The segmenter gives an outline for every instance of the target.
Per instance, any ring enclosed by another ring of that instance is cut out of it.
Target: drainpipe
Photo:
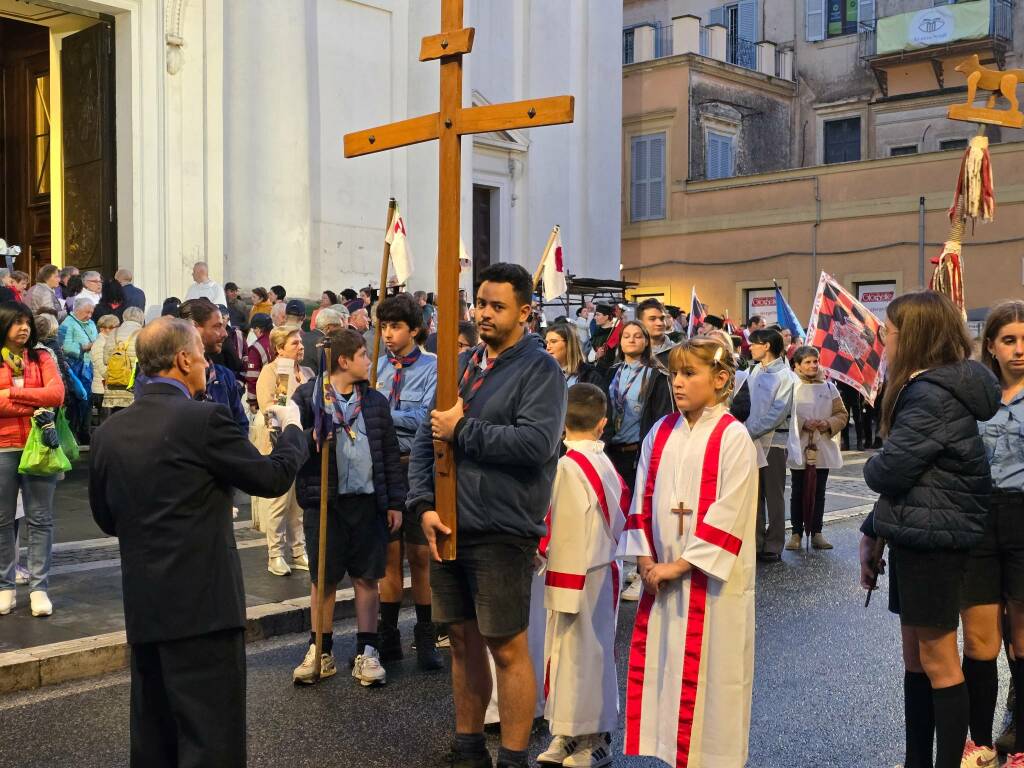
[[[925,204],[926,198],[923,196],[919,198],[919,222],[918,255],[918,284],[921,288],[925,287]]]
[[[816,213],[815,220],[812,230],[811,259],[811,286],[817,286],[819,278],[817,263],[817,249],[818,231],[821,221],[821,202],[819,176],[814,176],[814,189]]]

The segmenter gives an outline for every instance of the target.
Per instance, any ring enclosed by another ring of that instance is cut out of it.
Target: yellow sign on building
[[[944,5],[882,18],[877,21],[877,46],[876,51],[879,55],[903,51],[920,49],[952,42],[986,37],[990,32],[991,0],[976,0],[972,2]]]

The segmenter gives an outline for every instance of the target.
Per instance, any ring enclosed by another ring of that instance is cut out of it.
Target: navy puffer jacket
[[[362,399],[362,413],[371,453],[377,509],[384,516],[389,509],[404,512],[407,489],[399,448],[388,402],[386,398],[364,382],[357,385]],[[313,406],[312,399],[316,378],[298,387],[292,398],[299,406],[309,448],[309,457],[296,476],[296,500],[305,509],[318,509],[320,502],[321,479],[320,472],[321,458],[313,441]],[[328,462],[328,502],[330,506],[336,504],[338,496],[338,475],[334,444],[332,440]]]
[[[892,426],[881,450],[869,459],[863,471],[867,485],[882,496],[873,513],[874,533],[901,546],[923,550],[967,550],[981,541],[985,527],[991,491],[990,467],[976,422],[990,419],[998,410],[1002,392],[993,374],[978,362],[968,361],[927,370],[909,381],[897,398]]]

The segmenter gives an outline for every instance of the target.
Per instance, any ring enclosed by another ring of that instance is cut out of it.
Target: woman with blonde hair
[[[109,314],[102,317],[96,322],[98,335],[89,353],[93,368],[92,391],[92,398],[93,406],[102,419],[103,402],[105,389],[106,366],[104,356],[107,346],[112,343],[113,335],[116,330],[121,324],[120,318],[113,314]]]
[[[270,343],[276,354],[275,363],[263,366],[255,386],[258,410],[250,435],[257,447],[266,455],[271,451],[271,436],[266,424],[266,416],[271,406],[286,404],[300,385],[314,378],[313,371],[300,365],[304,352],[300,328],[296,326],[281,326],[270,331]],[[268,572],[278,576],[288,576],[292,569],[309,571],[303,527],[303,511],[296,499],[294,483],[287,493],[274,499],[260,500],[264,518],[262,522],[266,532],[268,548]],[[290,543],[292,562],[290,567],[284,556],[285,545]]]
[[[572,386],[577,383],[586,383],[595,384],[604,390],[605,386],[604,378],[593,364],[586,362],[575,329],[563,322],[554,324],[545,331],[545,345],[548,352],[559,364],[566,378],[567,386]]]

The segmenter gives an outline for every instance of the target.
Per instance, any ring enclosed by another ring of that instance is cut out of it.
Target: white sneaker
[[[293,671],[293,682],[299,684],[311,684],[316,681],[315,666],[316,650],[314,644],[310,644],[303,662]],[[323,680],[336,674],[336,666],[332,655],[327,653],[321,654],[319,679]]]
[[[613,759],[610,746],[604,735],[599,734],[580,738],[578,748],[562,762],[563,768],[602,768],[611,764]]]
[[[991,747],[977,745],[970,739],[966,742],[961,761],[961,768],[993,768],[998,765],[998,758],[996,750]]]
[[[287,576],[291,574],[291,569],[283,557],[278,556],[269,559],[268,570],[271,574],[278,576]]]
[[[450,649],[451,646],[450,637],[447,631],[439,634],[436,642],[435,647],[441,649]]]
[[[30,605],[32,615],[38,617],[50,616],[54,610],[51,602],[48,597],[46,592],[41,590],[37,590],[30,593]]]
[[[16,592],[13,588],[8,590],[0,590],[0,615],[7,615],[16,605]]]
[[[578,742],[576,737],[559,736],[555,736],[549,745],[546,751],[541,754],[537,757],[537,763],[544,765],[555,765],[559,766],[563,765],[565,759],[571,755],[577,748]]]
[[[643,583],[641,579],[637,577],[621,594],[621,600],[634,602],[639,600],[643,591]]]
[[[352,673],[353,677],[359,680],[364,687],[386,683],[386,673],[380,662],[377,650],[368,645],[363,648],[363,653],[356,657]]]
[[[306,554],[298,556],[293,556],[291,567],[294,570],[310,571],[309,561]]]
[[[19,564],[16,567],[16,576],[15,581],[17,585],[28,585],[30,580],[30,575],[27,569]]]

